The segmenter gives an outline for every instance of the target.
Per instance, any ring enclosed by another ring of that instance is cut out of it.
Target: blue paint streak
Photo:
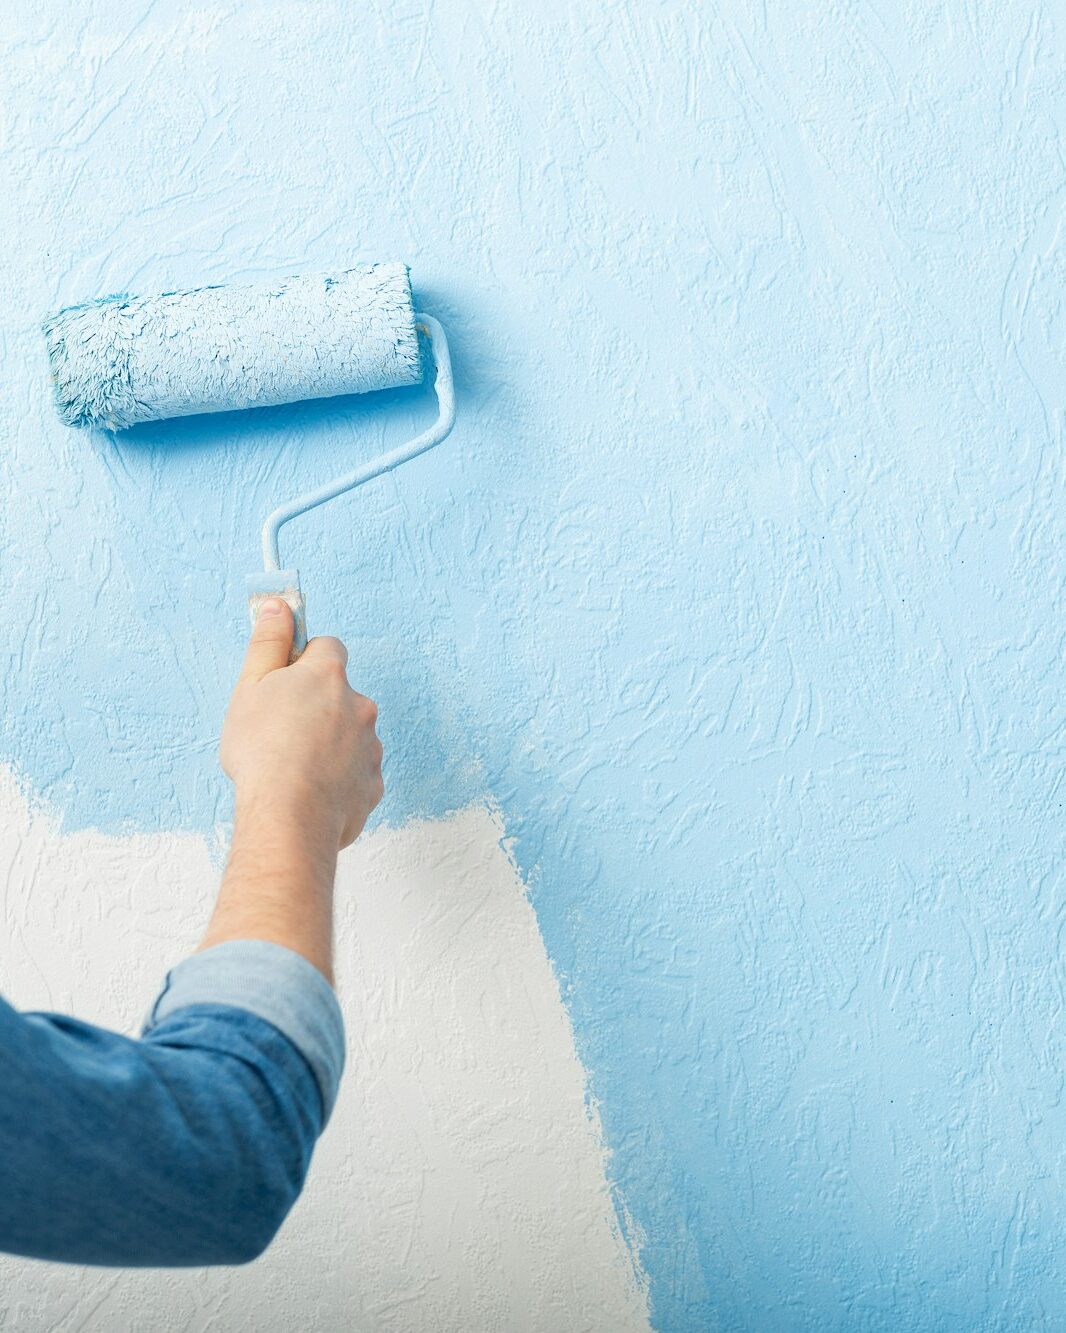
[[[274,45],[261,31],[261,12],[229,10],[189,48],[149,9],[135,39],[153,54],[103,120],[94,113],[111,76],[60,50],[45,79],[28,55],[11,120],[25,161],[11,243],[2,466],[7,487],[3,749],[76,827],[208,829],[227,812],[213,744],[245,632],[242,587],[269,507],[422,429],[434,408],[421,390],[153,426],[75,444],[52,416],[35,323],[57,304],[121,286],[150,290],[400,253],[411,258],[417,300],[450,330],[456,362],[461,424],[442,449],[287,529],[283,560],[301,569],[311,626],[350,640],[353,681],[379,700],[389,788],[381,818],[394,823],[493,796],[505,812],[613,1150],[612,1173],[645,1242],[655,1324],[660,1330],[1021,1328],[1064,1324],[1062,1191],[1061,738],[1066,728],[1062,536],[1062,108],[1057,76],[1066,40],[1053,12],[1012,2],[974,15],[725,5],[522,6],[506,0],[495,25],[402,2],[380,30],[329,3]],[[118,48],[129,17],[104,5],[77,42]],[[173,149],[131,178],[145,122]]]

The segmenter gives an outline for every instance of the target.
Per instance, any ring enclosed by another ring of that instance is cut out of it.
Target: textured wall
[[[303,569],[312,624],[351,637],[357,682],[379,700],[388,755],[386,826],[494,800],[534,907],[605,1133],[618,1216],[639,1253],[659,1329],[1011,1329],[1066,1324],[1061,1005],[1062,515],[1063,139],[1066,33],[1053,6],[681,3],[520,4],[100,3],[66,9],[15,1],[5,49],[1,469],[12,502],[3,520],[4,754],[73,830],[209,833],[227,815],[212,740],[242,635],[240,589],[263,513],[278,499],[416,428],[430,408],[417,393],[141,429],[123,440],[75,437],[52,420],[36,323],[52,306],[119,288],[152,289],[380,258],[408,258],[423,305],[448,325],[456,347],[461,426],[442,451],[292,528],[282,551]],[[144,926],[116,885],[115,950],[129,951]],[[35,882],[36,910],[63,920],[79,897]],[[40,943],[33,962],[48,977],[71,966]]]

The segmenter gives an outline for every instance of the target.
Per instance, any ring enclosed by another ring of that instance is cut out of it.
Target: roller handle
[[[298,571],[291,570],[271,573],[259,572],[248,577],[248,609],[251,626],[256,624],[260,608],[265,600],[278,597],[287,604],[293,612],[294,622],[294,638],[289,660],[291,665],[302,655],[307,643],[305,598],[300,587]]]

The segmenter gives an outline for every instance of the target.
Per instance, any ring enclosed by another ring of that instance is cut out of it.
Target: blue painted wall
[[[501,806],[565,992],[662,1329],[1014,1329],[1065,1324],[1062,898],[1063,639],[1062,476],[1066,31],[1053,7],[629,3],[351,6],[337,3],[117,4],[56,10],[16,0],[5,64],[2,469],[3,752],[75,827],[211,829],[227,813],[213,741],[244,633],[239,591],[267,508],[419,427],[431,406],[420,392],[144,428],[119,439],[70,434],[52,418],[37,321],[56,306],[117,289],[157,289],[396,257],[409,260],[421,302],[452,331],[461,399],[461,427],[437,455],[286,530],[283,553],[304,571],[313,626],[351,639],[354,679],[381,703],[391,823],[490,797]]]

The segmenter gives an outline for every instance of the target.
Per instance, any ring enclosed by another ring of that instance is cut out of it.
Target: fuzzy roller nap
[[[275,282],[211,287],[150,297],[114,296],[62,310],[44,325],[59,414],[66,424],[118,430],[143,422],[413,385],[423,378],[419,333],[426,337],[434,366],[439,415],[435,425],[415,439],[349,474],[277,508],[263,528],[264,572],[247,580],[252,621],[264,597],[281,594],[292,606],[297,624],[294,656],[306,643],[304,604],[297,571],[280,569],[278,530],[290,519],[409,460],[443,440],[454,423],[454,399],[447,343],[442,327],[428,315],[415,313],[406,264],[371,264],[331,275],[306,275]]]

